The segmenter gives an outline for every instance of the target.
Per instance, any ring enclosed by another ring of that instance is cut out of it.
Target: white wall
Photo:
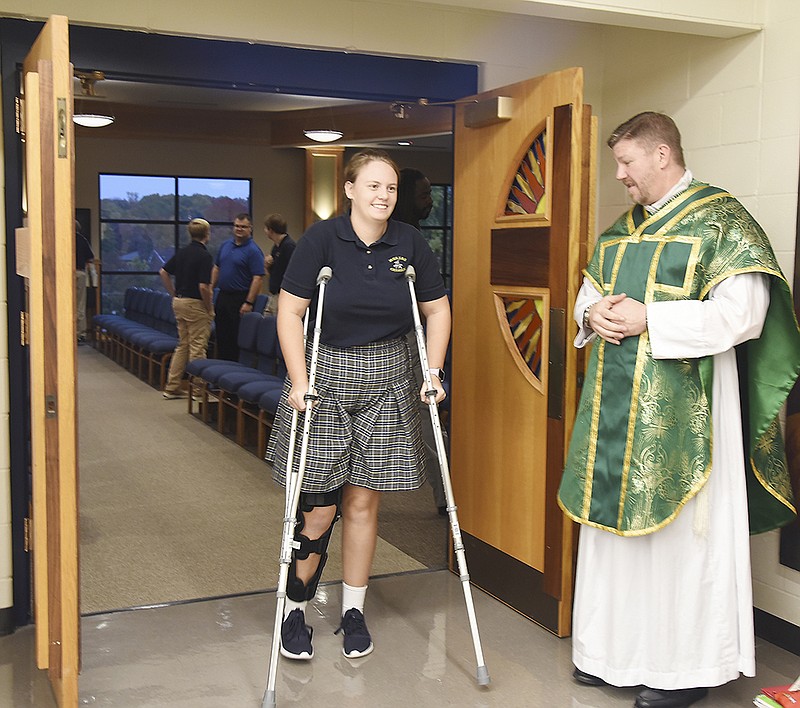
[[[769,0],[766,30],[728,41],[609,28],[604,35],[611,59],[606,64],[602,97],[601,143],[618,124],[641,110],[661,110],[673,115],[682,131],[688,166],[698,178],[722,186],[740,198],[767,231],[785,274],[792,282],[795,251],[800,130],[800,5],[794,0]],[[759,608],[800,626],[800,574],[778,564],[778,532],[752,538],[755,605]],[[601,147],[598,227],[606,227],[625,206],[625,189],[613,180],[614,168],[609,149]]]

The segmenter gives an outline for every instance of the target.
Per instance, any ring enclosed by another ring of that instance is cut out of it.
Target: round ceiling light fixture
[[[90,128],[95,128],[104,127],[111,124],[115,121],[114,117],[110,115],[83,113],[73,114],[73,121],[78,125]]]
[[[322,143],[328,143],[336,141],[343,137],[343,132],[336,130],[321,129],[319,130],[304,130],[304,135],[311,140]]]

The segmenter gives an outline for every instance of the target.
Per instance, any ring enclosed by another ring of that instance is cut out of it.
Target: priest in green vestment
[[[800,338],[789,289],[765,233],[737,199],[722,189],[695,180],[685,166],[677,127],[667,115],[647,112],[622,123],[609,140],[617,165],[617,175],[636,204],[599,237],[576,305],[577,347],[594,340],[558,499],[566,514],[582,525],[577,572],[573,650],[576,680],[594,685],[645,685],[635,704],[639,708],[682,708],[706,696],[708,688],[754,671],[750,577],[747,532],[758,533],[790,522],[795,514],[779,419],[780,410],[800,371]],[[705,594],[706,598],[683,605],[675,599]],[[619,624],[622,615],[634,630],[623,631]],[[633,583],[638,592],[632,597],[624,587]]]

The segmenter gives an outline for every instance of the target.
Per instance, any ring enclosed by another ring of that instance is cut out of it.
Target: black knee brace
[[[299,543],[299,548],[294,549],[287,579],[287,597],[296,602],[311,600],[315,594],[328,556],[327,550],[334,525],[341,516],[341,504],[342,488],[330,492],[319,494],[301,492],[298,507],[294,537],[295,541]],[[335,505],[336,509],[334,516],[328,529],[318,538],[313,540],[302,534],[305,523],[304,513],[309,512],[316,507],[331,506]],[[312,578],[306,583],[298,578],[296,572],[296,566],[297,560],[306,560],[312,553],[320,555],[319,564]]]

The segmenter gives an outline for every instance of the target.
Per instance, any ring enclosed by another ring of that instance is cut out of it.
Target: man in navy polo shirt
[[[264,231],[268,239],[274,244],[270,253],[265,258],[265,267],[269,274],[268,290],[270,294],[267,311],[272,314],[277,314],[279,293],[281,288],[284,274],[295,249],[296,243],[287,233],[287,222],[281,214],[274,213],[265,218]]]
[[[218,358],[237,361],[239,355],[238,342],[239,323],[242,315],[253,310],[254,302],[261,288],[262,279],[265,273],[264,266],[264,254],[252,238],[252,221],[249,214],[241,213],[235,217],[233,224],[233,238],[223,243],[218,251],[212,273],[212,287],[219,287],[219,292],[215,306],[216,340]]]
[[[191,243],[174,254],[159,272],[164,287],[173,299],[172,303],[178,331],[179,341],[171,360],[167,382],[162,396],[166,399],[182,398],[186,395],[181,386],[187,361],[205,357],[214,313],[212,290],[210,284],[213,260],[206,247],[210,237],[210,224],[202,218],[195,218],[188,225],[187,230],[191,237]],[[173,285],[172,276],[176,279]]]

